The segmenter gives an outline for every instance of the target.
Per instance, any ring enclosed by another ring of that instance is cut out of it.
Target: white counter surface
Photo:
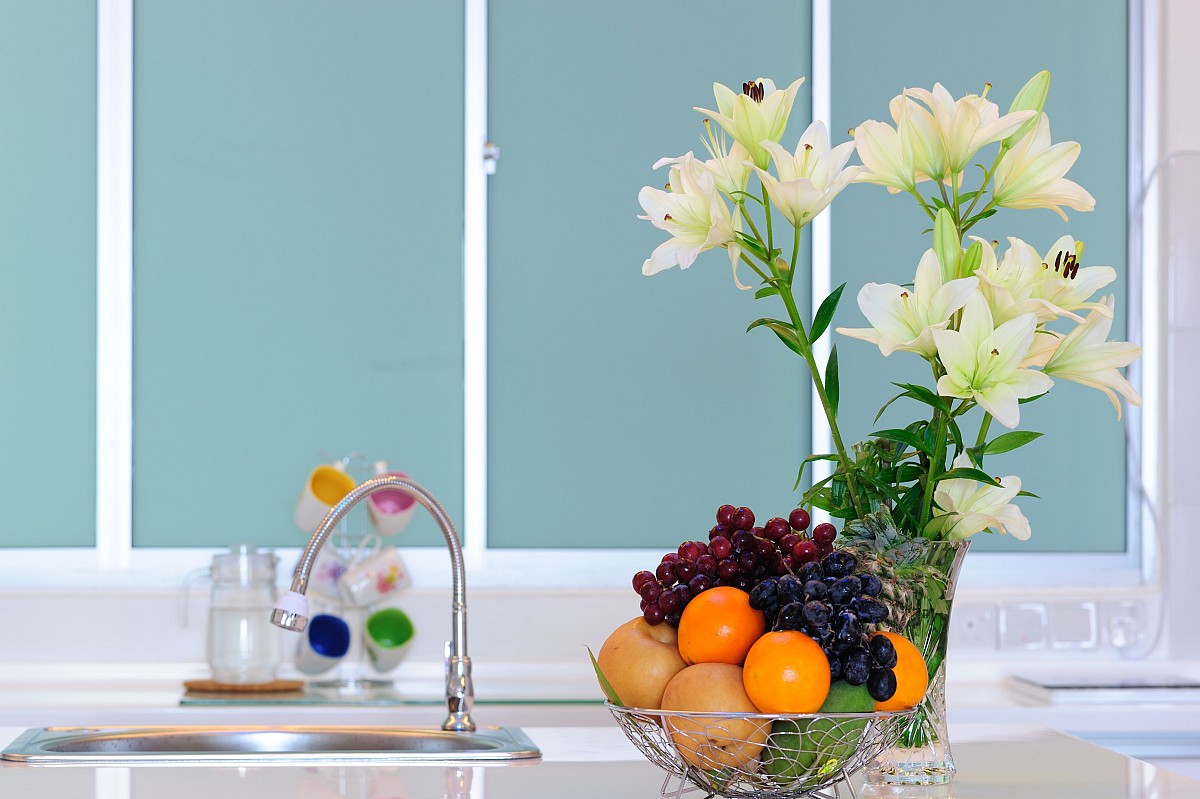
[[[33,797],[40,799],[212,799],[426,799],[534,799],[557,796],[579,799],[650,799],[659,795],[665,773],[643,759],[615,726],[595,727],[529,727],[524,730],[542,749],[543,759],[518,765],[446,766],[327,765],[323,766],[137,766],[127,767],[54,766],[44,767],[0,765],[0,796],[10,799]],[[926,797],[1050,799],[1200,799],[1200,783],[1049,729],[1022,725],[960,725],[951,730],[959,773],[952,786],[887,793],[871,786],[857,786],[862,797]],[[0,728],[0,745],[20,734],[20,728]]]

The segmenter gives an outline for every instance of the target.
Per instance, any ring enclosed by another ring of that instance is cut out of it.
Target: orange
[[[893,644],[898,659],[894,669],[898,689],[891,699],[876,703],[876,711],[894,711],[910,709],[920,702],[924,697],[929,681],[926,663],[919,649],[906,637],[894,632],[880,632],[875,634],[886,636]]]
[[[746,657],[743,672],[743,685],[751,701],[764,713],[812,713],[820,710],[829,692],[831,677],[828,658],[818,643],[806,634],[796,631],[778,631],[764,634],[752,647]]]
[[[766,629],[764,612],[750,607],[748,593],[732,586],[718,586],[705,591],[690,600],[682,613],[678,627],[678,647],[680,655],[688,665],[708,662],[741,665],[750,648]]]

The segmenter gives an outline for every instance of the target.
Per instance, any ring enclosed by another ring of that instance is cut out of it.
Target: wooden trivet
[[[189,691],[201,693],[278,693],[303,690],[304,682],[300,680],[275,680],[267,683],[247,684],[231,684],[208,679],[184,681],[184,686]]]

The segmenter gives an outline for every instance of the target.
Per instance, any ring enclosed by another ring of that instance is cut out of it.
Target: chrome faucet
[[[272,622],[279,627],[298,632],[304,630],[308,622],[308,607],[306,591],[316,556],[328,539],[332,531],[354,505],[374,492],[384,490],[399,490],[412,497],[430,513],[442,531],[449,549],[452,569],[452,618],[451,639],[447,642],[445,663],[446,695],[449,714],[441,729],[448,731],[471,732],[477,728],[470,715],[473,698],[470,660],[467,655],[465,573],[461,548],[454,525],[440,503],[423,487],[407,478],[389,474],[368,479],[353,489],[329,512],[313,534],[298,563],[290,591],[280,599],[272,615]]]

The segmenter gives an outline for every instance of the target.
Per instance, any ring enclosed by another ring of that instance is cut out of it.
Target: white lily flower
[[[714,247],[729,247],[732,261],[740,250],[736,244],[735,228],[731,213],[717,189],[713,175],[698,162],[691,153],[673,160],[668,191],[643,186],[639,194],[639,201],[647,215],[638,217],[669,233],[673,237],[660,245],[643,264],[643,275],[651,275],[677,265],[682,269],[688,268],[700,253]]]
[[[964,170],[973,156],[983,147],[1015,133],[1024,123],[1035,115],[1035,111],[1017,111],[1001,116],[996,105],[981,95],[967,95],[957,100],[938,82],[931,91],[923,89],[907,89],[902,98],[914,98],[924,105],[913,103],[910,112],[914,131],[918,137],[914,140],[913,149],[916,167],[931,178],[942,179]]]
[[[1117,279],[1116,270],[1110,266],[1079,267],[1076,252],[1077,243],[1071,235],[1064,235],[1054,243],[1043,259],[1041,265],[1041,278],[1037,285],[1036,292],[1038,296],[1067,312],[1081,310],[1098,310],[1111,316],[1112,310],[1104,302],[1090,302],[1091,298],[1102,288]]]
[[[897,129],[885,123],[874,120],[866,120],[854,129],[854,142],[863,166],[857,177],[856,181],[882,185],[888,188],[889,193],[912,192],[917,183],[928,178],[917,173],[914,165],[912,152],[903,128]]]
[[[1095,199],[1078,184],[1063,177],[1079,157],[1081,148],[1077,142],[1062,142],[1052,145],[1048,117],[1043,113],[1034,129],[1013,146],[1001,159],[995,172],[993,188],[993,202],[999,206],[1019,209],[1048,208],[1055,211],[1065,222],[1067,217],[1060,205],[1081,211],[1094,211]]]
[[[933,249],[929,249],[923,255],[918,265],[912,289],[893,284],[866,283],[858,294],[858,305],[872,328],[837,328],[838,333],[876,344],[885,357],[898,350],[914,352],[930,360],[937,352],[933,331],[945,329],[952,314],[964,306],[977,287],[978,281],[973,276],[943,283],[940,265]]]
[[[1065,336],[1055,334],[1058,339],[1057,347],[1045,363],[1044,372],[1048,375],[1073,381],[1102,391],[1111,401],[1120,419],[1121,407],[1116,395],[1121,394],[1131,405],[1140,406],[1141,400],[1135,388],[1117,370],[1128,365],[1140,355],[1141,347],[1129,342],[1106,340],[1113,322],[1110,307],[1115,299],[1111,294],[1102,304],[1104,308],[1093,310],[1084,321]]]
[[[964,306],[959,330],[933,330],[938,355],[947,373],[938,379],[937,388],[940,395],[974,400],[1005,427],[1014,428],[1019,422],[1019,399],[1046,393],[1054,383],[1046,374],[1022,367],[1031,347],[1037,322],[1035,314],[1023,314],[996,327],[988,304],[982,293],[973,293]]]
[[[775,142],[763,141],[763,147],[772,156],[779,179],[762,169],[755,167],[771,201],[795,227],[804,225],[828,206],[859,172],[858,166],[844,167],[854,149],[854,142],[847,142],[830,149],[828,133],[823,122],[815,120],[801,137],[794,154]]]
[[[761,146],[764,141],[778,142],[782,139],[796,94],[805,79],[800,77],[784,90],[777,90],[772,80],[761,78],[754,82],[744,84],[742,95],[717,82],[713,88],[718,110],[714,111],[697,107],[693,110],[704,113],[719,124],[733,139],[744,147],[757,167],[765,169],[770,161],[769,153]]]
[[[1075,241],[1070,235],[1059,238],[1043,258],[1030,244],[1014,237],[1009,237],[1009,249],[998,262],[992,247],[982,239],[971,237],[983,245],[983,258],[975,274],[981,279],[981,288],[991,307],[994,321],[998,324],[1026,313],[1035,313],[1040,324],[1065,315],[1079,322],[1084,320],[1073,311],[1102,308],[1102,304],[1089,301],[1096,291],[1116,279],[1116,271],[1110,266],[1078,267],[1075,255]]]
[[[1011,502],[1021,490],[1022,482],[1017,475],[1001,477],[999,486],[968,479],[951,479],[940,481],[935,490],[934,499],[937,506],[928,528],[938,532],[940,538],[947,540],[960,540],[985,530],[1011,535],[1020,540],[1027,540],[1031,535],[1030,524],[1019,508]],[[965,452],[954,460],[953,467],[969,467],[973,465]]]

